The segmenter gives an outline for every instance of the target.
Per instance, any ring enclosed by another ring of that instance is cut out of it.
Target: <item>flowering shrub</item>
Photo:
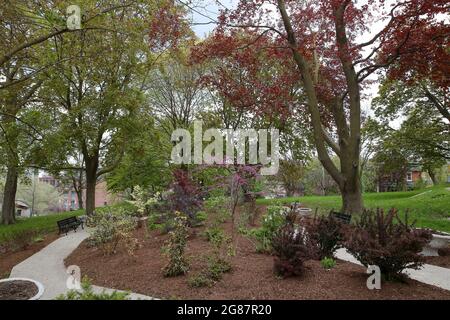
[[[111,255],[115,253],[119,244],[123,244],[129,255],[133,255],[138,245],[138,240],[133,237],[133,232],[136,228],[136,219],[122,211],[118,209],[116,212],[112,211],[101,213],[97,213],[94,217],[90,218],[90,224],[92,227],[90,230],[90,237],[89,239],[91,244],[97,247],[106,255]]]
[[[154,204],[158,203],[159,193],[156,193],[153,197],[149,197],[148,193],[141,187],[139,186],[135,186],[131,195],[132,199],[133,200],[128,200],[128,203],[132,204],[136,209],[138,216],[143,217],[143,216],[147,216],[149,213],[149,207]]]
[[[401,278],[402,271],[407,268],[418,269],[423,263],[423,258],[419,254],[422,250],[424,245],[431,240],[431,233],[426,230],[413,228],[413,224],[408,224],[407,217],[403,220],[399,218],[397,210],[392,209],[386,214],[381,208],[375,212],[371,211],[365,211],[362,215],[360,220],[348,235],[345,245],[349,252],[355,256],[364,266],[375,265],[380,267],[381,272],[387,280]]]
[[[169,260],[168,264],[163,269],[164,276],[168,277],[172,277],[185,274],[189,270],[189,265],[187,261],[184,256],[184,253],[187,242],[188,234],[188,229],[187,220],[186,216],[179,212],[175,212],[174,225],[173,230],[169,232],[169,239],[163,249],[165,254]]]

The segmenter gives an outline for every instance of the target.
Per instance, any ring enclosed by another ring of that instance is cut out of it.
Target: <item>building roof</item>
[[[21,200],[16,200],[15,202],[16,206],[26,208],[30,208],[30,207],[25,201]]]

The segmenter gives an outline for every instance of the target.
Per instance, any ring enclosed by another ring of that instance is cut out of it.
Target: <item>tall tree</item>
[[[361,119],[361,91],[370,75],[377,71],[394,63],[401,55],[421,48],[415,44],[415,40],[422,36],[426,27],[438,24],[435,18],[437,13],[445,13],[448,9],[445,0],[412,0],[395,3],[391,7],[384,1],[370,1],[364,4],[349,0],[306,1],[259,0],[255,1],[240,1],[236,10],[224,11],[219,20],[219,25],[214,34],[208,53],[217,56],[233,56],[234,52],[265,42],[269,44],[260,46],[260,50],[265,52],[286,64],[287,68],[298,75],[300,87],[305,98],[298,106],[302,105],[306,107],[317,153],[321,163],[338,185],[343,201],[342,211],[353,214],[362,213],[363,205],[360,177]],[[379,32],[370,36],[370,21],[378,18],[386,19],[386,26]],[[236,43],[236,39],[241,37],[242,31],[252,35],[247,43]],[[252,58],[244,56],[235,63],[253,63]],[[339,158],[339,167],[331,160],[334,152]],[[366,42],[358,42],[362,37],[367,38]],[[278,96],[283,96],[283,92],[278,92]]]
[[[95,189],[98,178],[114,169],[120,164],[129,142],[133,138],[132,131],[138,108],[143,104],[143,96],[141,92],[144,78],[153,67],[154,57],[150,41],[155,41],[154,37],[145,38],[144,35],[152,30],[152,24],[155,24],[162,14],[169,14],[173,9],[159,6],[166,6],[168,2],[155,3],[151,1],[137,1],[131,6],[127,6],[101,16],[98,21],[109,31],[105,33],[91,33],[83,32],[55,38],[51,58],[58,61],[56,72],[47,74],[49,79],[44,98],[52,100],[45,106],[58,109],[56,121],[60,135],[66,137],[68,147],[72,146],[83,155],[85,168],[86,190],[86,214],[91,215],[95,209]],[[79,53],[78,59],[66,62],[65,58],[74,50]]]

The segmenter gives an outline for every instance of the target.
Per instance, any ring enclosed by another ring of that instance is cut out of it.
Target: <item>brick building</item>
[[[79,209],[79,201],[78,196],[74,188],[71,186],[64,185],[59,181],[55,178],[49,175],[45,176],[39,177],[39,181],[45,183],[49,184],[53,186],[58,189],[62,196],[58,207],[53,209],[55,211],[68,211],[75,210]],[[119,201],[121,196],[110,193],[107,189],[107,185],[105,181],[98,181],[95,192],[95,207],[101,207],[115,203]],[[85,189],[82,193],[83,203],[85,203],[86,195]]]

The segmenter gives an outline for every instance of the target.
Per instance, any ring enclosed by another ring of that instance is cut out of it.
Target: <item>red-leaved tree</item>
[[[402,56],[411,55],[422,50],[425,41],[430,48],[435,39],[429,36],[431,30],[440,24],[437,14],[448,12],[448,2],[441,0],[404,0],[391,4],[383,0],[369,0],[364,3],[348,0],[301,1],[285,0],[259,0],[249,1],[241,0],[235,10],[224,10],[219,18],[219,24],[212,36],[197,47],[193,52],[194,62],[215,61],[216,71],[205,81],[213,86],[237,108],[251,108],[257,113],[289,115],[293,111],[303,110],[307,116],[307,125],[311,128],[318,157],[324,167],[336,182],[342,195],[343,204],[342,211],[351,214],[360,214],[363,209],[360,177],[361,111],[362,89],[369,84],[369,77],[376,72],[398,63]],[[382,21],[385,26],[375,35],[370,28],[375,21]],[[332,161],[333,153],[339,157],[339,166]]]

